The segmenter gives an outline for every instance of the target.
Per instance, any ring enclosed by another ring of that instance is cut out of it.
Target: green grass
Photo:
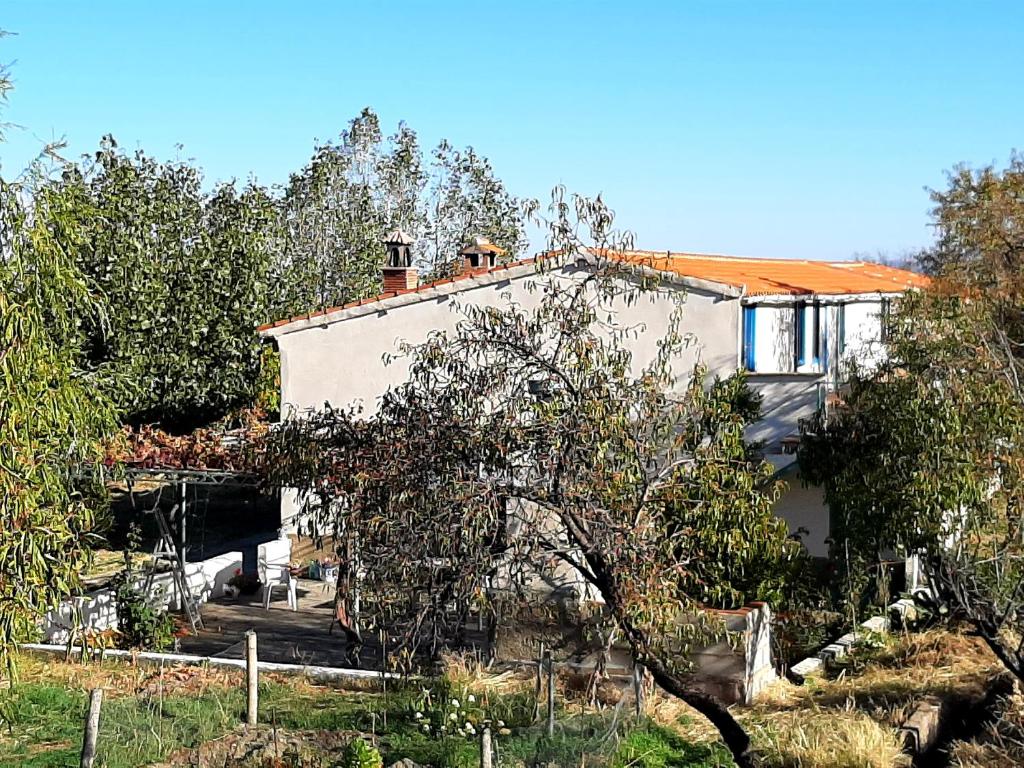
[[[690,744],[673,731],[651,723],[647,727],[635,729],[628,734],[617,751],[612,762],[612,768],[716,768],[734,765],[730,754],[723,746],[702,744]]]
[[[609,734],[612,714],[561,714],[554,738],[548,738],[542,725],[529,724],[532,695],[490,696],[489,715],[506,723],[513,733],[495,737],[502,765],[581,765],[610,768],[709,768],[731,764],[722,748],[688,744],[674,732],[651,723],[635,724],[628,717],[618,720],[617,734]],[[376,692],[353,692],[280,681],[261,683],[260,721],[287,730],[343,731],[377,735],[387,764],[404,757],[439,768],[476,768],[479,764],[479,744],[475,738],[433,738],[421,730],[423,721],[414,717],[422,704],[420,687],[394,687],[386,696]],[[127,768],[163,760],[174,750],[194,747],[232,731],[243,720],[245,704],[241,685],[209,685],[192,694],[165,695],[161,704],[152,696],[135,695],[122,666],[119,677],[103,684],[109,688],[102,709],[97,768]],[[0,766],[36,768],[78,765],[88,685],[75,677],[75,667],[35,666],[12,690],[0,693],[0,710],[7,727],[0,727]],[[97,670],[93,666],[88,673],[96,685]]]
[[[161,708],[156,701],[131,697],[107,697],[103,706],[98,741],[102,748],[102,759],[96,762],[110,768],[127,768],[162,759],[174,749],[185,746],[194,746],[228,732],[238,721],[245,704],[239,694],[225,690],[193,697],[168,697]],[[22,766],[36,768],[79,765],[86,696],[85,692],[46,684],[21,683],[0,702],[7,727],[0,737],[0,766]]]

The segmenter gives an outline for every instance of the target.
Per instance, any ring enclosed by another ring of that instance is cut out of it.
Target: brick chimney
[[[485,273],[495,266],[498,259],[505,254],[505,250],[490,242],[486,237],[476,236],[459,252],[463,259],[463,274],[480,274]]]
[[[386,259],[383,271],[383,291],[386,293],[414,289],[418,286],[418,272],[412,265],[411,247],[413,243],[413,238],[399,228],[395,230],[387,234],[383,239],[386,249]]]

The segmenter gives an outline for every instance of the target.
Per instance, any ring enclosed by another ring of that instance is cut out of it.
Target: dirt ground
[[[310,768],[319,768],[336,764],[339,754],[351,739],[362,734],[340,731],[293,731],[263,727],[249,729],[240,726],[236,731],[192,749],[183,749],[174,753],[164,762],[157,764],[152,768],[183,768],[187,766],[201,766],[210,768],[235,765],[258,766],[301,765]]]

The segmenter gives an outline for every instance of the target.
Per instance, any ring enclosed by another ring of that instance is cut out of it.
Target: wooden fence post
[[[492,741],[491,731],[489,722],[485,722],[482,727],[481,734],[481,753],[480,764],[481,768],[492,768],[493,764]]]
[[[96,748],[103,694],[103,688],[95,688],[90,691],[88,713],[87,713],[80,764],[80,768],[92,768],[96,753]]]
[[[258,666],[257,635],[255,631],[249,630],[246,634],[246,662],[247,684],[247,726],[253,726],[257,725],[258,711]]]
[[[635,702],[635,712],[638,720],[642,717],[644,708],[644,670],[642,665],[638,662],[634,662],[633,673],[633,679]]]
[[[549,738],[554,736],[555,710],[555,691],[554,668],[551,651],[547,650],[544,654],[544,659],[547,670],[547,734]]]

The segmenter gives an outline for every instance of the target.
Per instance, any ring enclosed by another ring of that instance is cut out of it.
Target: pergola
[[[159,539],[152,553],[152,560],[146,586],[147,594],[160,564],[169,565],[172,574],[177,608],[186,612],[194,631],[202,627],[198,604],[190,591],[184,568],[188,553],[188,486],[257,488],[259,484],[257,476],[251,473],[212,469],[196,469],[161,467],[125,466],[122,471],[133,509],[137,509],[135,502],[135,486],[141,482],[153,482],[173,486],[178,496],[169,515],[165,515],[158,500],[151,509],[142,509],[143,513],[153,514],[159,531]]]

